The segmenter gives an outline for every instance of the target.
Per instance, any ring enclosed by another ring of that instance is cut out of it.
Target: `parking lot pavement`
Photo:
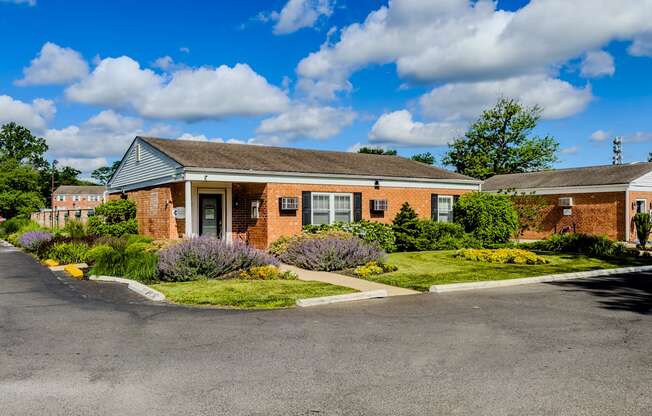
[[[109,288],[94,282],[67,282],[56,277],[24,253],[0,250],[0,415],[175,414],[234,415],[416,415],[433,414],[494,415],[652,415],[652,331],[650,275],[630,275],[440,295],[426,294],[302,309],[266,311],[241,311],[154,305],[128,296],[130,291],[117,286]]]

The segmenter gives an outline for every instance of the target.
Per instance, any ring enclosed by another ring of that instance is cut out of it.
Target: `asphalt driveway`
[[[148,415],[163,414],[222,415],[652,415],[652,275],[626,275],[607,278],[440,295],[420,295],[304,309],[252,312],[160,306],[142,300],[119,286],[57,278],[25,254],[0,248],[0,415]]]

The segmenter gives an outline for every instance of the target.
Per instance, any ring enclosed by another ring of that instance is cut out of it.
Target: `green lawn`
[[[153,288],[165,294],[168,300],[177,303],[201,305],[213,305],[222,307],[267,309],[294,306],[297,299],[336,295],[356,292],[356,290],[318,282],[294,280],[230,280],[205,280],[189,282],[161,283],[149,285]]]
[[[541,275],[640,265],[644,261],[632,258],[625,260],[605,260],[572,254],[541,254],[548,260],[550,264],[536,265],[496,264],[471,261],[454,257],[454,251],[432,251],[428,252],[413,252],[393,253],[388,256],[387,263],[398,266],[398,271],[369,277],[368,280],[421,291],[427,291],[433,284],[441,284],[529,277]]]

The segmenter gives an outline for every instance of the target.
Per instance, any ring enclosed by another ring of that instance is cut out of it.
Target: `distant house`
[[[52,205],[55,210],[68,210],[89,209],[93,209],[104,202],[104,196],[106,188],[103,186],[81,186],[61,185],[54,192]]]
[[[502,190],[514,190],[520,193],[533,193],[545,197],[549,204],[540,230],[527,232],[524,237],[533,239],[545,237],[555,233],[566,232],[577,232],[608,236],[613,239],[624,241],[636,241],[636,232],[631,220],[636,212],[650,212],[652,205],[652,163],[635,163],[633,164],[594,166],[527,173],[497,175],[486,180],[482,186],[484,191],[495,192]]]
[[[239,239],[258,247],[264,247],[283,235],[298,234],[306,224],[327,224],[339,221],[347,222],[364,219],[390,223],[404,202],[409,202],[420,217],[444,221],[453,221],[453,205],[458,195],[479,190],[482,181],[396,156],[390,156],[248,145],[136,137],[107,186],[111,198],[128,198],[136,202],[139,232],[156,238],[173,239],[185,236],[206,235],[232,240]]]

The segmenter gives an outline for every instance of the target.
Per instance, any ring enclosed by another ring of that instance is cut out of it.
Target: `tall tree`
[[[385,155],[397,155],[397,151],[394,149],[386,149],[378,147],[372,147],[364,146],[364,147],[359,148],[358,153],[370,154]]]
[[[483,112],[482,116],[470,126],[464,137],[459,138],[449,145],[449,150],[443,160],[444,164],[454,167],[457,172],[480,179],[484,179],[497,174],[517,173],[548,169],[557,159],[556,155],[560,144],[551,136],[539,137],[530,135],[541,117],[542,110],[539,106],[525,107],[515,99],[501,98],[494,107]]]
[[[432,165],[435,163],[435,159],[433,155],[429,152],[425,152],[423,153],[416,154],[412,156],[411,157],[411,161],[412,160],[423,163],[428,165]]]
[[[45,159],[44,155],[48,148],[45,139],[34,136],[30,130],[11,121],[10,123],[4,124],[0,130],[0,158],[5,159],[13,159],[21,163],[28,163],[39,169],[47,168],[48,163]]]
[[[41,190],[41,186],[40,173],[32,165],[18,162],[16,159],[0,159],[0,215],[4,217],[8,218],[18,215],[27,215],[45,206],[45,202]]]
[[[91,173],[91,177],[101,184],[106,185],[113,174],[117,169],[121,161],[119,160],[113,162],[112,166],[104,166],[96,169]]]

